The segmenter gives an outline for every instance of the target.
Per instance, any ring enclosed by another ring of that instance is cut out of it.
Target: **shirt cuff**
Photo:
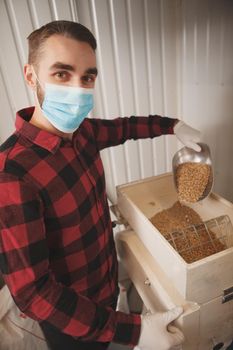
[[[179,122],[179,119],[167,117],[162,117],[161,126],[161,127],[166,129],[166,134],[174,134],[174,129],[175,125]]]
[[[116,312],[116,330],[114,336],[112,340],[113,342],[122,344],[130,346],[135,346],[138,344],[141,330],[141,319],[140,315],[136,314],[127,314],[120,312]]]

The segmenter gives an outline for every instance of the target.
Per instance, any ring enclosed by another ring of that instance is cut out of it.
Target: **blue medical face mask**
[[[45,90],[44,99],[41,108],[44,116],[48,119],[51,124],[59,130],[66,133],[71,133],[78,129],[78,128],[82,122],[88,114],[93,108],[93,89],[89,89],[77,87],[45,83],[44,92]],[[38,78],[37,79],[41,86],[43,88]]]
[[[59,130],[63,132],[70,133],[74,132],[77,129],[88,114],[93,108],[93,89],[88,89],[77,87],[65,86],[45,83],[45,94],[41,109],[42,109],[44,115],[50,122],[53,125]]]

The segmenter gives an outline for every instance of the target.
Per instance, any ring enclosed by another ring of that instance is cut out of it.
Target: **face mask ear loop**
[[[36,73],[33,65],[31,65],[32,69],[37,81],[38,81],[38,82],[40,86],[43,90],[45,93],[45,87],[44,89],[43,85],[39,79]]]
[[[32,69],[37,81],[38,81],[38,82],[40,86],[43,90],[45,93],[45,89],[43,87],[41,82],[38,77],[36,73],[33,65],[31,65]],[[34,90],[34,94],[38,105],[41,111],[42,111],[41,106],[38,99],[37,92],[38,91]]]

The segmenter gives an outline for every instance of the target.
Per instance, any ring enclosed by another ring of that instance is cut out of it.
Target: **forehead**
[[[65,37],[61,35],[53,35],[47,39],[43,45],[42,52],[40,58],[40,66],[43,66],[43,68],[48,67],[52,65],[57,61],[64,62],[78,68],[82,68],[84,69],[88,67],[96,67],[96,56],[94,51],[88,43],[75,40],[75,39]]]

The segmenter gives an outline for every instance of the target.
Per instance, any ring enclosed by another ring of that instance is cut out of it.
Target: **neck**
[[[67,139],[71,140],[73,134],[71,133],[65,133],[55,128],[44,116],[42,112],[40,107],[36,104],[35,107],[35,109],[31,118],[29,122],[39,128],[47,131],[65,139]]]

